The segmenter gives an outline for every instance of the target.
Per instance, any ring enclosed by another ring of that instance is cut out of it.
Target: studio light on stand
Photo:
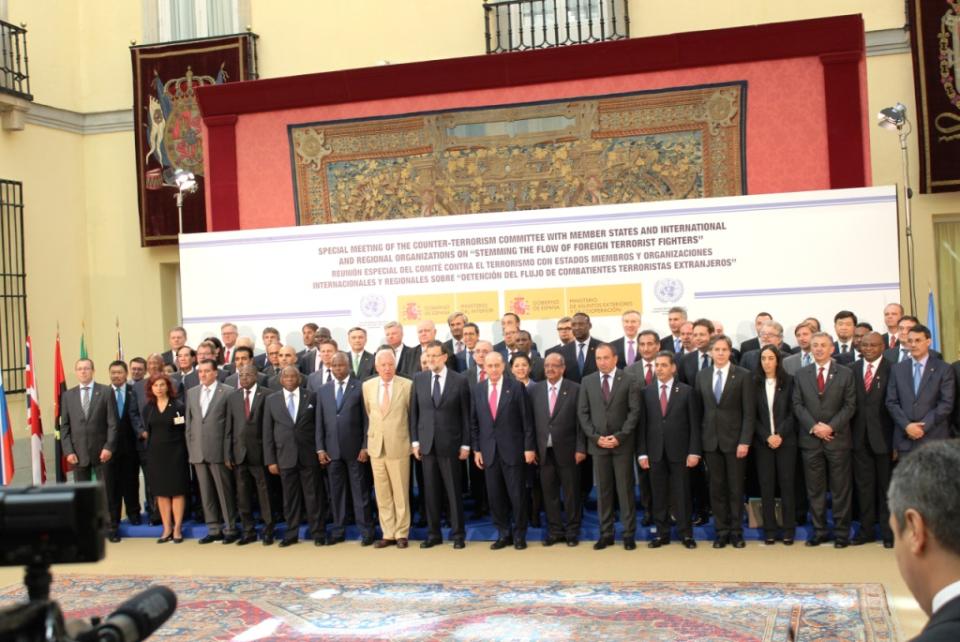
[[[176,203],[178,211],[178,229],[180,234],[183,234],[182,215],[183,202],[185,194],[191,194],[196,192],[198,188],[198,184],[196,180],[195,175],[191,172],[179,168],[174,171],[173,177],[174,185],[177,189],[176,199]]]
[[[907,145],[907,137],[913,130],[906,114],[906,107],[899,102],[892,106],[882,109],[878,115],[878,126],[884,129],[897,132],[900,144],[904,189],[905,234],[906,240],[908,285],[911,310],[911,314],[917,314],[915,278],[914,244],[912,230],[912,190],[910,186],[909,163]]]

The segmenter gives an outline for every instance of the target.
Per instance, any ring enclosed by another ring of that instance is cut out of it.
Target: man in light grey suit
[[[110,387],[93,382],[95,370],[91,359],[79,359],[74,366],[79,385],[65,392],[61,403],[60,428],[62,449],[68,461],[74,468],[74,481],[90,481],[94,471],[98,480],[102,480],[108,489],[113,487],[112,479],[115,472],[111,460],[117,445],[117,420],[114,408],[108,401],[111,395]],[[117,534],[118,524],[110,524],[108,535],[111,542],[119,541]]]
[[[208,534],[198,541],[202,544],[222,540],[225,545],[238,541],[236,497],[232,472],[233,464],[232,437],[227,419],[228,397],[235,389],[219,382],[216,363],[208,358],[198,365],[199,385],[187,390],[186,417],[186,437],[189,461],[194,467],[199,484],[205,521],[208,528]],[[227,520],[224,528],[221,523],[223,518]]]
[[[813,358],[810,349],[810,344],[812,336],[816,331],[813,325],[808,321],[803,321],[795,327],[795,336],[797,343],[797,352],[787,357],[783,361],[783,368],[787,373],[794,377],[801,368],[813,363]]]

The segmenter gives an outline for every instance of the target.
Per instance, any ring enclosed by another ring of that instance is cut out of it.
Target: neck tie
[[[440,378],[440,374],[435,374],[434,379],[432,392],[432,396],[435,407],[439,406],[441,397]]]
[[[488,399],[488,403],[491,416],[495,421],[497,413],[497,384],[492,382],[491,381],[490,387],[490,391]]]
[[[296,421],[296,410],[293,392],[288,392],[287,405],[288,414],[290,415],[291,420]]]
[[[810,365],[811,361],[812,361],[811,356],[809,352],[803,354],[802,361],[802,365],[805,366]]]
[[[583,343],[579,343],[579,349],[577,358],[579,371],[582,373],[584,369],[585,363],[585,352],[584,354],[585,344]]]
[[[894,334],[890,334],[889,339],[889,348],[892,348],[891,349],[896,347],[896,335]]]
[[[384,382],[383,385],[384,390],[383,395],[381,402],[381,415],[387,415],[390,405],[390,382]]]
[[[552,415],[554,411],[556,405],[557,397],[557,390],[555,385],[550,387],[549,404],[549,414]]]
[[[849,349],[848,345],[844,344],[841,344],[841,353],[847,353]]]
[[[463,345],[462,341],[457,341],[455,345],[455,353],[459,354],[459,353],[463,352],[464,348],[464,343]]]
[[[714,388],[714,396],[718,404],[722,395],[723,388],[723,384],[722,377],[723,373],[721,369],[716,371],[717,377]]]
[[[341,409],[343,400],[344,390],[344,381],[340,381],[337,389],[336,396],[336,404],[338,412]]]
[[[825,387],[825,381],[823,372],[825,367],[821,366],[819,368],[817,379],[817,385],[818,391],[821,395],[824,391]]]
[[[602,393],[604,401],[608,402],[610,398],[610,392],[609,375],[604,374],[602,378]]]
[[[90,390],[89,386],[84,386],[81,390],[81,402],[82,408],[84,415],[88,414],[90,403]]]
[[[486,375],[485,371],[481,371],[479,377],[479,381],[482,382],[486,380]]]
[[[467,350],[466,360],[466,364],[467,368],[473,367],[472,366],[474,362],[472,357],[473,351],[471,350]]]
[[[124,410],[124,398],[125,396],[121,388],[115,389],[117,405],[118,413],[118,417],[122,417]]]
[[[679,338],[675,338],[674,340],[675,352],[679,353],[682,349],[682,343],[680,339]]]
[[[667,408],[668,402],[666,391],[667,387],[665,383],[661,385],[660,400],[660,404],[661,412],[662,416],[666,416],[667,412]]]
[[[634,345],[635,342],[632,340],[628,340],[628,348],[626,357],[627,363],[626,365],[630,365],[634,363],[636,356]]]
[[[245,388],[244,393],[244,404],[245,416],[248,421],[251,413],[250,394],[250,390]]]
[[[901,349],[900,353],[901,351],[900,361],[904,361],[908,359],[908,350],[906,349]]]
[[[206,387],[203,387],[203,392],[201,402],[201,414],[204,419],[209,406],[210,396],[210,389]]]
[[[922,365],[918,362],[914,362],[914,374],[913,379],[915,398],[918,393],[922,376]]]
[[[652,368],[652,364],[648,363],[646,365],[645,384],[648,385],[652,382],[653,374]]]
[[[229,364],[231,361],[232,349],[228,348],[227,348],[225,352],[225,363]]]
[[[704,353],[702,356],[702,360],[701,369],[704,369],[710,366],[708,355]]]
[[[327,370],[327,377],[326,382],[329,383],[333,381],[332,372],[328,367]]]
[[[354,374],[358,374],[359,372],[359,364],[360,360],[359,356],[355,352],[353,355],[353,370]]]
[[[864,386],[866,391],[870,392],[873,380],[873,368],[872,364],[868,364],[867,370],[864,379]]]

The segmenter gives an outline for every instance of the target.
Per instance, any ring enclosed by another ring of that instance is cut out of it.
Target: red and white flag
[[[31,338],[27,335],[26,342],[26,356],[25,377],[26,399],[27,422],[31,437],[31,451],[32,481],[34,485],[40,485],[46,483],[46,469],[42,446],[43,430],[38,397],[35,382],[35,373]]]

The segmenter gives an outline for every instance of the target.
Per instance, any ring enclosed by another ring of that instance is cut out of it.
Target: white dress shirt
[[[611,396],[614,388],[614,383],[616,371],[614,370],[607,374],[606,375],[602,372],[597,372],[600,378],[601,390],[602,392],[604,376],[608,377],[608,381],[609,391]]]
[[[293,399],[294,412],[293,419],[297,416],[299,412],[299,389],[295,389],[294,391],[288,391],[284,389],[284,408],[288,410],[290,401],[291,395]]]
[[[934,614],[947,603],[960,596],[960,580],[959,580],[948,585],[942,589],[933,597],[931,609],[931,616]]]
[[[776,426],[774,416],[774,401],[777,385],[777,380],[775,377],[771,378],[765,378],[765,389],[770,422],[771,430],[771,434],[776,434]]]

